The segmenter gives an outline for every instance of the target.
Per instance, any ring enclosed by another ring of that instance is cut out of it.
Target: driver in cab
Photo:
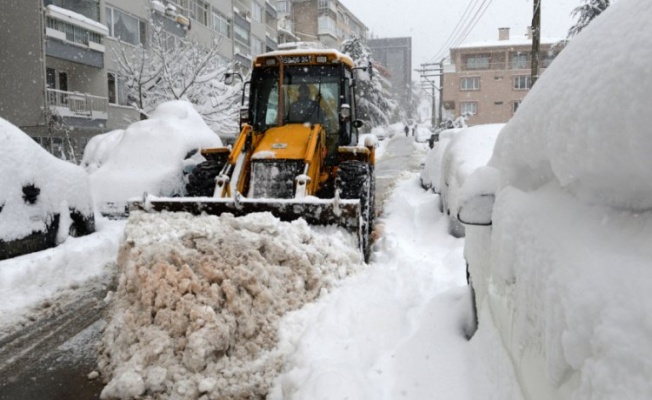
[[[287,118],[288,122],[308,122],[313,124],[319,122],[321,112],[318,99],[312,98],[308,84],[302,83],[298,89],[298,95],[296,100],[290,106]]]

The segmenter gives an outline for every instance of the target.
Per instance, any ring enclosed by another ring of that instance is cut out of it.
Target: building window
[[[460,105],[460,111],[461,115],[477,115],[478,111],[478,103],[476,102],[461,102]]]
[[[208,24],[209,5],[200,0],[191,0],[189,4],[189,17],[194,20],[203,25],[207,26]]]
[[[247,29],[240,26],[236,24],[234,24],[233,28],[235,44],[236,44],[236,52],[239,52],[244,55],[250,55],[251,51],[250,46],[250,33]]]
[[[48,17],[46,23],[47,28],[53,29],[62,32],[66,34],[66,40],[70,42],[81,44],[88,46],[89,42],[102,43],[102,37],[99,33],[93,32],[72,24]]]
[[[460,79],[460,90],[465,91],[475,91],[480,90],[480,77],[464,77]]]
[[[257,22],[262,22],[262,8],[257,2],[253,1],[252,4],[252,19]]]
[[[144,21],[124,13],[116,9],[110,7],[106,7],[107,26],[109,30],[109,36],[119,39],[120,41],[135,45],[141,44],[144,45],[146,37],[146,25]]]
[[[263,53],[264,51],[264,43],[260,40],[255,37],[252,37],[252,56],[256,56]]]
[[[471,70],[486,70],[490,68],[490,55],[466,55],[464,62],[466,69]]]
[[[318,9],[325,9],[330,8],[330,0],[318,0]]]
[[[107,73],[108,83],[108,99],[110,104],[116,104],[125,106],[129,105],[126,83],[124,78],[119,77],[114,73]]]
[[[528,76],[524,75],[520,76],[514,76],[514,89],[517,90],[529,90],[531,87],[531,76],[527,75]]]
[[[319,16],[318,19],[318,34],[330,34],[336,37],[337,28],[335,20],[328,16]]]
[[[230,27],[231,23],[227,18],[217,11],[213,9],[212,16],[213,30],[217,32],[221,35],[230,38],[231,36],[230,31]]]
[[[528,55],[525,53],[517,52],[513,52],[515,53],[510,53],[510,68],[513,69],[527,69],[529,60],[528,59]]]
[[[186,16],[190,16],[189,15],[187,11],[189,8],[188,0],[167,0],[166,3],[175,7],[178,14]]]
[[[548,68],[556,56],[553,52],[549,51],[551,52],[542,52],[540,55],[540,64],[541,68]]]
[[[517,100],[512,103],[512,108],[513,114],[515,114],[521,103],[521,100]]]
[[[278,1],[277,8],[278,12],[281,13],[290,13],[291,11],[291,1],[287,0],[280,0],[282,1]]]

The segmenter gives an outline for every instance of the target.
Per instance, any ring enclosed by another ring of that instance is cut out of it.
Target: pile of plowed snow
[[[280,221],[267,212],[238,218],[231,215],[194,217],[184,213],[133,213],[128,222],[118,258],[119,286],[112,299],[111,316],[100,346],[99,367],[107,384],[100,396],[104,399],[122,398],[191,399],[243,399],[264,398],[274,377],[281,371],[286,355],[277,348],[278,322],[284,314],[316,299],[337,281],[363,266],[354,236],[336,227],[310,227],[302,219],[291,223]]]

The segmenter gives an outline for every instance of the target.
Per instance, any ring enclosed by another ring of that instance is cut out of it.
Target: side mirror
[[[237,72],[228,72],[224,74],[224,83],[227,85],[233,85],[235,82],[235,78],[238,77],[243,83],[244,81],[242,75]]]
[[[499,170],[492,166],[487,165],[477,169],[467,177],[459,191],[458,201],[459,207],[455,210],[451,210],[457,213],[457,218],[462,224],[471,225],[487,226],[492,225],[492,216],[495,199],[495,195],[498,191],[500,187],[500,174]]]
[[[361,128],[364,125],[363,121],[359,120],[355,120],[354,122],[353,120],[353,126],[357,129]]]
[[[242,106],[240,109],[240,124],[245,124],[249,122],[249,110],[247,106]]]
[[[459,208],[457,217],[459,221],[466,225],[489,226],[492,224],[492,213],[495,200],[494,194],[480,194],[469,198],[464,201]]]
[[[350,120],[351,116],[351,108],[349,104],[345,103],[341,105],[340,113],[340,117],[342,122],[346,122]]]

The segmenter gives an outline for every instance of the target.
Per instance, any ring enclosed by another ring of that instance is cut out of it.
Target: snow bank
[[[173,101],[162,104],[150,115],[150,119],[136,122],[123,131],[113,131],[90,142],[85,152],[83,164],[90,173],[91,185],[95,201],[99,203],[121,203],[132,197],[140,197],[145,192],[155,195],[170,196],[186,193],[183,175],[184,166],[188,163],[195,163],[199,160],[186,160],[190,152],[207,147],[218,147],[222,145],[218,136],[210,130],[199,114],[193,109],[192,105],[184,101]]]
[[[652,65],[650,58],[640,53],[652,45],[652,36],[649,24],[652,6],[649,2],[634,0],[615,4],[568,45],[545,72],[526,98],[500,138],[501,143],[492,164],[502,168],[504,185],[512,185],[525,190],[532,190],[554,180],[582,200],[592,203],[633,210],[652,209],[652,136],[650,130],[652,115],[649,111],[649,94],[652,89]]]
[[[283,314],[317,298],[335,282],[361,267],[360,254],[353,236],[334,227],[310,227],[302,220],[289,223],[281,222],[268,213],[235,218],[231,215],[193,217],[183,213],[134,214],[129,219],[118,259],[120,273],[119,286],[113,300],[111,321],[104,334],[99,365],[107,384],[102,393],[102,399],[131,398],[141,395],[167,399],[221,398],[261,398],[267,393],[272,379],[282,368],[285,355],[276,350],[278,321]]]
[[[506,124],[488,124],[464,128],[451,139],[443,154],[441,168],[441,195],[446,208],[450,211],[451,218],[457,218],[461,198],[464,194],[462,188],[468,177],[477,169],[486,165],[491,158],[496,140],[501,130]]]
[[[15,329],[28,319],[35,320],[32,313],[39,312],[39,304],[43,302],[56,309],[57,297],[68,292],[82,292],[92,286],[92,280],[101,280],[110,276],[124,226],[124,221],[110,221],[99,217],[96,221],[96,233],[78,238],[70,237],[58,247],[6,260],[0,261],[0,324],[0,337],[6,332]]]
[[[88,176],[79,166],[59,159],[50,154],[26,134],[4,119],[0,118],[0,239],[7,241],[21,238],[30,234],[34,231],[44,231],[53,214],[69,215],[69,208],[73,208],[86,215],[93,215],[92,202]],[[41,190],[34,204],[27,204],[23,197],[23,186],[32,185]]]
[[[441,193],[441,168],[444,151],[454,135],[458,133],[462,129],[447,129],[439,133],[439,141],[435,143],[434,147],[428,153],[425,160],[424,167],[421,173],[421,183],[424,188],[432,189],[435,193]]]
[[[648,109],[652,80],[652,58],[640,50],[652,47],[652,3],[644,0],[617,1],[572,41],[540,79],[498,139],[490,165],[501,175],[493,212],[493,228],[467,227],[466,253],[481,315],[491,315],[511,356],[526,398],[535,399],[652,399],[652,340],[652,291],[652,157],[652,115]]]

